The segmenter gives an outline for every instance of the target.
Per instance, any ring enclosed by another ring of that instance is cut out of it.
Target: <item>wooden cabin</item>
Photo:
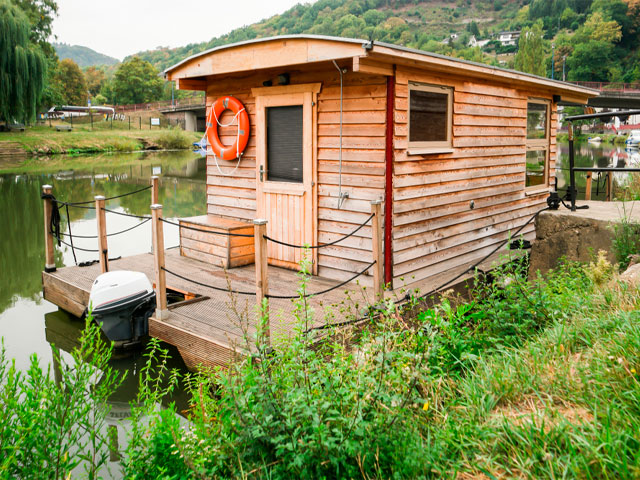
[[[180,89],[205,91],[208,111],[217,98],[232,96],[241,101],[250,117],[250,137],[241,159],[226,161],[207,155],[207,217],[184,219],[182,223],[243,230],[256,218],[267,219],[267,236],[293,244],[326,244],[348,234],[369,217],[373,200],[383,200],[384,238],[384,281],[396,288],[404,284],[419,286],[437,275],[458,270],[485,256],[544,205],[553,186],[556,157],[557,104],[561,101],[584,105],[597,91],[532,75],[388,44],[352,39],[299,35],[260,39],[219,47],[188,58],[165,71],[165,76]],[[372,230],[368,225],[336,245],[312,250],[314,274],[336,280],[348,279],[372,262]],[[205,236],[183,233],[181,254],[229,267],[252,262],[251,241],[232,246],[210,245]],[[269,242],[268,257],[271,265],[296,269],[302,251]],[[214,124],[224,145],[232,144],[239,134],[235,125],[220,127]],[[234,115],[228,110],[218,119],[223,125],[233,122]],[[523,230],[525,238],[534,240],[533,223]],[[369,275],[362,283],[372,283]]]

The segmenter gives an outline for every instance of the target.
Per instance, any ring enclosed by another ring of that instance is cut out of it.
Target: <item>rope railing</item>
[[[81,208],[94,209],[96,206],[87,207],[86,205],[94,204],[95,200],[86,201],[78,202],[67,202],[59,200],[54,198],[51,200],[59,205],[62,205]],[[131,192],[130,192],[119,195],[104,198],[105,202],[108,201],[121,198],[143,192],[152,188],[152,184],[148,186]]]
[[[142,216],[123,212],[119,212],[115,210],[104,208],[102,208],[103,211],[114,214],[127,217],[140,219],[147,220],[151,220],[152,217],[148,216]]]
[[[92,201],[72,202],[61,201],[54,197],[51,185],[43,185],[43,190],[41,196],[45,204],[45,221],[48,228],[45,245],[45,272],[55,271],[54,246],[54,238],[57,242],[58,246],[65,245],[71,248],[74,262],[78,266],[89,266],[99,261],[103,272],[108,271],[108,255],[107,238],[124,234],[137,228],[151,220],[151,216],[141,216],[105,209],[105,202],[137,194],[152,189],[152,203],[157,203],[158,193],[158,176],[152,176],[150,185],[125,193],[109,197],[97,196]],[[69,207],[91,210],[96,210],[97,235],[74,235],[72,231],[72,224],[69,212]],[[106,211],[120,215],[140,219],[141,222],[116,232],[107,233],[105,215]],[[75,251],[81,251],[100,254],[100,260],[92,260],[79,263]],[[98,239],[98,249],[79,247],[74,244],[74,239]],[[60,226],[61,222],[60,207],[64,208],[66,212],[68,232],[61,232]],[[69,241],[62,240],[65,236]]]
[[[354,230],[351,232],[338,239],[328,243],[319,245],[300,245],[290,244],[270,237],[264,234],[265,239],[272,242],[283,246],[300,249],[319,249],[325,247],[331,246],[341,242],[352,236],[365,226],[368,222],[374,218],[375,214],[371,214],[367,219]]]
[[[148,217],[141,222],[137,224],[117,232],[109,233],[105,236],[111,237],[126,233],[145,224],[152,219]],[[86,239],[97,239],[99,235],[83,235],[73,234],[69,233],[62,233],[61,236],[67,236],[71,238]]]
[[[255,296],[257,292],[250,292],[238,291],[230,289],[223,288],[208,284],[203,283],[186,277],[167,269],[163,266],[160,266],[161,270],[183,280],[206,288],[210,288],[214,290],[228,293],[232,294],[243,295]]]
[[[172,225],[182,229],[190,230],[204,233],[208,233],[226,236],[235,237],[241,237],[252,238],[255,236],[252,234],[240,234],[228,232],[208,230],[201,228],[194,227],[185,225],[182,225],[178,223],[173,222],[164,218],[160,218],[159,220],[164,223]]]
[[[374,260],[362,270],[346,280],[336,285],[321,291],[302,295],[294,295],[286,296],[266,294],[265,297],[271,299],[287,299],[308,298],[317,296],[325,294],[340,288],[347,284],[351,282],[362,275],[374,265],[377,262]]]

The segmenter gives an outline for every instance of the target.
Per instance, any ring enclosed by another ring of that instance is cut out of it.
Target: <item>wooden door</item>
[[[315,197],[316,101],[319,84],[279,87],[269,87],[254,89],[257,110],[256,123],[257,157],[256,163],[257,197],[257,216],[267,220],[267,236],[294,245],[314,244],[316,240]],[[267,243],[267,256],[270,264],[288,268],[297,269],[305,251],[271,242]],[[314,273],[316,251],[313,251]]]

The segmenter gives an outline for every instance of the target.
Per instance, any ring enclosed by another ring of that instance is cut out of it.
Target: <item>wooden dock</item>
[[[245,354],[256,332],[255,295],[231,294],[200,286],[173,276],[167,273],[167,287],[192,292],[210,298],[174,308],[170,305],[168,317],[162,320],[152,317],[149,324],[150,335],[178,348],[187,366],[192,370],[199,364],[206,366],[227,365],[235,356]],[[80,317],[88,304],[91,286],[96,277],[101,274],[100,264],[87,267],[70,266],[48,273],[43,271],[44,298],[75,315]],[[249,265],[228,270],[182,256],[178,250],[168,250],[165,257],[167,270],[175,271],[187,278],[223,289],[255,293],[255,265]],[[308,298],[309,304],[314,309],[314,315],[309,327],[319,326],[327,322],[340,322],[366,304],[365,292],[354,282],[343,287],[317,297]],[[291,333],[296,323],[293,300],[271,298],[269,302],[271,335],[273,342]],[[295,295],[301,279],[295,271],[269,266],[268,270],[270,294],[280,296]],[[154,256],[149,253],[124,258],[110,262],[110,270],[130,270],[144,272],[154,283]],[[308,280],[308,293],[321,291],[336,285],[340,282],[313,276]],[[327,318],[325,313],[330,305],[332,317]]]

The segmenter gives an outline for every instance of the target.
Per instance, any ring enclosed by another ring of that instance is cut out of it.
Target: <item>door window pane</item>
[[[300,104],[295,106],[271,107],[266,108],[267,148],[267,154],[266,165],[268,181],[303,183],[303,108]]]

